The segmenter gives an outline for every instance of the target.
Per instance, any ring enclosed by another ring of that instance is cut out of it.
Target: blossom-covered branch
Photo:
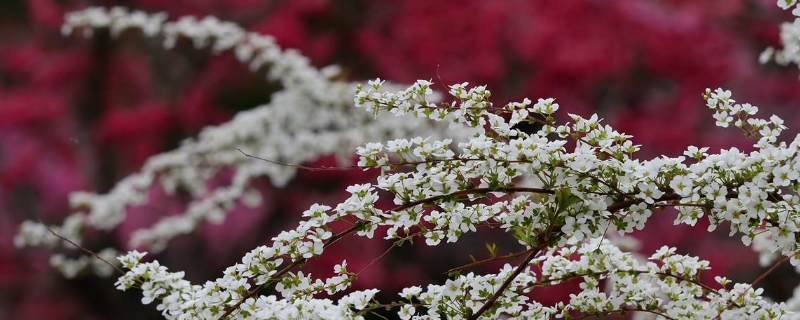
[[[118,259],[127,272],[115,282],[119,290],[140,289],[143,304],[157,303],[156,308],[168,319],[360,319],[373,310],[392,307],[401,319],[491,319],[503,316],[536,319],[600,316],[635,311],[670,319],[794,319],[796,303],[769,302],[753,284],[734,283],[723,277],[716,277],[714,286],[699,279],[710,263],[664,246],[645,260],[615,245],[610,235],[624,236],[643,228],[655,211],[671,206],[678,212],[674,223],[694,226],[699,219],[708,218],[713,229],[724,223],[748,245],[798,264],[800,229],[800,134],[791,141],[780,140],[785,126],[780,117],[757,118],[758,107],[735,102],[730,91],[705,89],[703,99],[718,127],[736,127],[755,142],[752,153],[732,148],[709,154],[709,148],[691,146],[679,157],[638,158],[633,138],[603,123],[599,116],[558,115],[559,104],[548,98],[509,103],[499,107],[490,101],[491,93],[485,86],[451,85],[446,100],[434,92],[431,80],[420,80],[404,89],[378,79],[361,84],[334,81],[328,72],[315,69],[297,53],[279,50],[271,39],[213,19],[184,18],[168,23],[163,15],[93,8],[68,16],[65,31],[110,28],[112,36],[134,27],[151,36],[162,35],[168,48],[175,44],[179,36],[190,38],[197,47],[211,46],[215,51],[233,50],[239,59],[256,69],[269,64],[269,78],[283,84],[269,105],[241,114],[228,124],[207,130],[175,151],[156,156],[140,172],[120,182],[108,195],[78,194],[72,198],[77,212],[56,229],[67,239],[78,239],[86,226],[109,231],[121,222],[125,208],[145,202],[144,191],[158,181],[169,190],[187,187],[195,200],[184,215],[168,218],[133,236],[133,245],[146,244],[153,252],[163,248],[175,235],[192,231],[200,221],[222,219],[226,208],[243,196],[252,177],[269,176],[274,185],[282,186],[304,162],[328,154],[357,151],[359,169],[381,169],[375,181],[347,186],[350,197],[334,206],[315,204],[303,213],[302,222],[272,238],[272,243],[254,248],[218,278],[195,285],[156,261],[142,261],[145,254],[132,250]],[[324,255],[329,248],[345,237],[374,238],[377,231],[394,246],[407,241],[423,240],[430,247],[459,241],[465,234],[478,233],[482,226],[500,229],[519,243],[521,253],[491,258],[487,261],[525,257],[486,273],[465,272],[474,265],[456,266],[445,283],[406,287],[397,293],[402,301],[380,302],[375,296],[381,289],[350,290],[359,273],[349,271],[345,260],[335,266],[333,276],[318,278],[300,268],[309,260]],[[567,301],[548,306],[528,298],[533,290],[579,279],[581,291]],[[20,244],[57,244],[61,237],[44,233],[40,224],[26,223],[17,239]],[[236,173],[230,186],[206,191],[203,181],[223,168],[234,168]],[[787,35],[778,62],[791,61],[793,40]],[[522,130],[523,123],[538,123],[539,129]],[[794,7],[795,1],[780,1],[782,8]],[[342,223],[350,227],[334,232]]]
[[[709,266],[694,258],[663,252],[653,256],[664,264],[643,269],[609,262],[613,253],[594,254],[601,238],[609,232],[624,234],[642,227],[654,209],[667,203],[680,203],[678,221],[691,224],[707,212],[713,222],[729,221],[748,237],[761,231],[763,226],[734,218],[749,214],[763,221],[767,216],[793,214],[785,199],[771,199],[765,195],[778,190],[772,183],[761,183],[776,167],[793,160],[793,148],[776,141],[783,127],[775,116],[770,121],[754,119],[736,125],[762,134],[757,144],[760,150],[746,156],[733,149],[711,156],[702,149],[691,148],[685,153],[694,162],[687,165],[684,157],[638,161],[629,157],[636,149],[625,136],[600,123],[596,116],[588,119],[572,115],[573,123],[548,122],[537,134],[517,131],[499,113],[520,113],[518,108],[494,109],[480,106],[489,92],[480,87],[461,91],[462,85],[453,86],[451,92],[458,101],[439,109],[425,98],[431,94],[429,81],[421,81],[403,91],[392,93],[380,92],[381,82],[376,81],[356,92],[357,105],[366,106],[371,113],[387,111],[400,115],[407,113],[472,127],[479,133],[453,151],[449,140],[397,139],[386,144],[372,143],[358,149],[360,166],[382,167],[376,185],[365,184],[348,187],[351,197],[334,208],[318,205],[307,211],[298,229],[281,233],[272,245],[255,250],[218,280],[190,290],[213,291],[227,298],[191,303],[170,300],[159,308],[176,311],[165,316],[189,314],[205,317],[269,317],[277,312],[271,298],[282,308],[293,305],[291,317],[330,314],[340,317],[355,317],[368,309],[374,291],[357,292],[359,303],[344,298],[337,304],[315,296],[324,292],[333,294],[347,288],[353,277],[342,264],[334,278],[315,279],[307,275],[275,269],[288,257],[292,263],[324,254],[334,221],[350,221],[354,235],[371,238],[379,227],[386,229],[386,239],[403,240],[411,228],[430,245],[455,241],[492,220],[527,248],[556,246],[548,256],[535,249],[516,267],[508,266],[496,275],[458,275],[442,287],[429,286],[428,292],[409,296],[410,304],[419,299],[427,308],[427,317],[442,315],[458,318],[494,317],[505,313],[513,316],[546,317],[577,311],[589,314],[605,314],[630,307],[674,318],[697,317],[695,310],[708,310],[707,318],[723,315],[779,317],[785,313],[783,307],[763,301],[756,291],[746,285],[736,285],[733,293],[695,284],[698,273]],[[553,274],[552,279],[570,275],[583,277],[584,292],[562,307],[547,308],[523,298],[526,291],[517,289],[523,283],[536,281],[528,270],[530,264],[542,265],[539,276]],[[651,295],[645,300],[640,293],[611,297],[597,292],[599,280],[617,277],[645,277],[667,282],[643,289]],[[708,91],[705,98],[710,109],[743,117],[741,109],[725,90]],[[546,118],[558,108],[552,101],[541,100],[538,105],[510,104]],[[397,207],[387,210],[378,207],[378,189],[390,192]],[[594,267],[587,270],[569,271],[572,252]],[[516,188],[516,182],[531,175],[537,178],[542,188]],[[409,172],[390,164],[397,158],[421,163]],[[275,282],[279,296],[253,296],[267,284]],[[574,152],[566,151],[566,140],[549,138],[551,132],[574,141]],[[729,198],[723,188],[738,188],[737,198]],[[459,158],[482,159],[475,161],[426,161]],[[129,279],[142,279],[142,273],[131,270]],[[415,314],[410,305],[401,308],[401,314]],[[587,251],[563,251],[572,244]],[[636,261],[619,251],[621,261]],[[675,275],[685,281],[674,281],[662,274]],[[474,201],[494,195],[492,202]],[[163,300],[164,293],[147,298]],[[794,254],[793,247],[777,248]],[[740,204],[759,201],[750,207]]]

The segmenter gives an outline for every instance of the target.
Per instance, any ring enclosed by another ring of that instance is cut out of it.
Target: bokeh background
[[[765,47],[778,45],[779,24],[792,18],[771,0],[658,1],[580,0],[573,1],[469,0],[426,1],[306,0],[282,1],[258,0],[141,0],[119,1],[49,0],[1,0],[0,5],[0,319],[135,319],[160,318],[154,306],[141,306],[139,292],[120,292],[113,289],[113,280],[88,277],[68,280],[49,269],[47,251],[33,249],[16,250],[11,242],[20,222],[30,218],[55,224],[69,214],[68,193],[79,190],[107,191],[121,178],[138,169],[150,155],[170,149],[205,126],[222,123],[238,112],[266,102],[278,86],[247,70],[229,54],[215,56],[184,43],[171,51],[162,50],[160,39],[146,39],[134,32],[115,40],[102,33],[92,39],[60,36],[63,13],[93,5],[119,5],[150,12],[167,11],[171,17],[212,15],[241,24],[247,29],[275,36],[282,47],[299,49],[317,65],[340,64],[351,81],[381,78],[403,83],[424,78],[442,84],[466,82],[489,85],[495,103],[554,96],[564,112],[588,115],[595,113],[643,146],[640,157],[681,154],[687,145],[710,146],[713,151],[734,146],[748,151],[754,141],[745,140],[738,131],[716,128],[700,95],[706,87],[731,89],[736,100],[760,106],[761,112],[784,117],[792,138],[800,127],[800,73],[796,68],[757,64],[758,55]],[[223,225],[207,225],[197,233],[174,240],[171,248],[155,257],[174,270],[186,270],[188,279],[199,282],[214,278],[251,248],[268,242],[279,230],[292,226],[301,212],[315,202],[333,204],[344,198],[345,185],[368,180],[371,175],[358,171],[301,172],[287,188],[275,189],[265,181],[258,182],[265,201],[260,208],[236,207]],[[469,254],[485,257],[484,242],[497,242],[501,253],[515,251],[514,240],[488,232],[481,237],[465,237],[458,245],[402,247],[365,270],[356,287],[383,287],[389,300],[400,287],[442,280],[442,271],[469,262]],[[701,222],[698,228],[672,227],[673,213],[660,212],[637,237],[646,256],[664,244],[711,261],[712,269],[704,279],[723,274],[748,283],[766,269],[758,267],[756,255],[728,236],[726,228],[709,235]],[[120,246],[134,229],[180,211],[188,199],[168,195],[154,187],[149,204],[131,209],[128,221],[111,234],[94,237],[91,247]],[[358,242],[341,243],[323,258],[308,264],[322,276],[344,258],[357,271],[387,249],[387,242]],[[774,299],[785,300],[799,281],[791,267],[784,266],[760,283]],[[562,299],[576,287],[574,283],[533,293],[548,303]],[[316,164],[334,164],[334,159],[322,158]]]

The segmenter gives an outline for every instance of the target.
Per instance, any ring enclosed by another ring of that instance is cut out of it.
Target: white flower
[[[688,157],[699,159],[708,155],[706,152],[707,152],[709,148],[708,147],[698,148],[695,146],[689,146],[687,150],[683,154]]]
[[[677,175],[670,181],[670,186],[675,193],[683,197],[689,196],[692,190],[693,184],[693,180],[689,176],[681,175]]]
[[[729,123],[733,121],[733,117],[729,115],[726,111],[717,111],[713,116],[713,118],[717,120],[716,125],[720,127],[728,127]]]
[[[414,306],[412,305],[407,304],[402,306],[401,305],[400,311],[399,309],[398,315],[401,319],[406,320],[411,319],[411,317],[415,315],[416,311]]]
[[[782,9],[787,9],[795,5],[797,1],[798,0],[777,0],[777,5]]]
[[[646,203],[651,204],[656,200],[663,196],[663,192],[659,189],[657,185],[652,183],[642,182],[637,185],[640,192],[637,197],[644,199]]]
[[[447,299],[455,299],[463,294],[461,286],[462,286],[462,280],[460,277],[455,279],[448,279],[445,284],[442,292]]]

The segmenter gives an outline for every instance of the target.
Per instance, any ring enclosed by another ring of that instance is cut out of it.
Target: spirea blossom
[[[670,206],[678,209],[677,223],[693,224],[706,214],[713,224],[729,221],[733,230],[751,238],[767,230],[774,237],[768,249],[790,257],[795,254],[794,231],[782,231],[786,224],[770,223],[770,217],[796,214],[781,198],[769,197],[778,190],[766,176],[793,159],[796,148],[758,136],[757,150],[746,155],[734,149],[711,155],[702,148],[689,148],[693,163],[682,157],[634,161],[631,157],[636,150],[623,149],[630,136],[615,131],[595,116],[585,118],[571,114],[572,123],[556,124],[554,119],[545,120],[539,132],[528,133],[509,128],[504,117],[495,117],[496,125],[480,119],[510,111],[484,103],[489,93],[484,87],[473,91],[457,88],[469,92],[451,103],[428,102],[430,82],[420,81],[403,91],[391,93],[380,91],[382,84],[377,81],[356,90],[355,103],[380,118],[384,112],[400,117],[409,114],[471,128],[473,138],[454,147],[452,140],[420,139],[367,144],[357,149],[360,166],[382,168],[377,184],[357,184],[346,188],[351,197],[334,207],[314,205],[297,228],[275,236],[273,244],[248,254],[247,259],[227,269],[223,277],[202,286],[184,284],[181,273],[171,273],[157,263],[132,263],[137,259],[123,258],[129,271],[119,283],[124,289],[136,282],[145,293],[144,303],[162,297],[163,301],[183,289],[207,294],[192,301],[178,300],[172,305],[164,305],[162,310],[177,310],[171,316],[190,314],[210,318],[232,315],[243,319],[255,314],[275,314],[275,307],[292,305],[292,316],[310,316],[358,318],[371,309],[385,306],[373,300],[375,290],[354,291],[335,302],[317,295],[346,291],[356,275],[347,271],[345,262],[336,267],[334,278],[317,278],[291,268],[320,255],[333,240],[348,235],[372,238],[378,227],[388,227],[387,240],[400,242],[420,237],[429,245],[457,241],[464,233],[478,232],[476,227],[494,222],[517,239],[527,254],[523,264],[504,266],[497,274],[459,274],[442,284],[408,288],[399,294],[408,301],[394,304],[401,317],[470,318],[475,314],[489,318],[504,315],[534,318],[564,316],[577,312],[585,314],[605,314],[628,311],[645,311],[676,319],[753,318],[773,319],[787,315],[786,306],[761,299],[760,292],[742,284],[711,289],[698,281],[701,273],[711,267],[699,258],[677,254],[674,248],[661,248],[645,264],[602,238],[611,231],[623,235],[641,227],[653,211]],[[575,279],[582,279],[581,291],[564,304],[546,307],[524,296],[533,287]],[[726,91],[705,92],[711,108],[731,108],[733,101]],[[547,127],[567,127],[576,145],[569,151],[564,140],[551,139]],[[276,291],[269,302],[251,301],[247,293],[273,283]],[[521,187],[515,182],[534,174],[541,182],[541,188]],[[331,233],[329,223],[349,220],[353,227],[336,234]],[[776,117],[754,121],[758,126],[782,129]],[[390,194],[395,207],[379,206],[379,189]],[[752,225],[752,219],[767,221],[767,225]],[[730,181],[740,181],[733,194]],[[415,303],[422,303],[427,311],[418,310]],[[477,201],[494,197],[492,202]]]
[[[419,80],[403,89],[379,79],[360,84],[334,81],[330,69],[316,70],[297,52],[278,49],[270,37],[249,33],[234,25],[211,18],[183,18],[169,23],[164,15],[93,8],[67,15],[66,34],[80,28],[88,36],[96,28],[109,28],[114,36],[133,28],[164,39],[166,48],[185,36],[198,47],[235,51],[238,58],[255,69],[269,65],[269,78],[284,85],[269,105],[241,114],[227,124],[205,130],[197,139],[185,142],[178,150],[153,157],[141,171],[121,181],[106,195],[79,193],[70,198],[74,207],[82,209],[54,228],[26,221],[14,243],[20,245],[79,246],[83,229],[113,230],[124,218],[125,208],[144,202],[144,191],[157,182],[173,192],[180,185],[188,188],[194,200],[184,214],[167,218],[133,236],[132,243],[157,252],[176,235],[190,232],[202,221],[224,219],[226,207],[243,196],[252,177],[267,176],[278,187],[291,178],[297,165],[325,154],[356,150],[358,169],[380,169],[375,181],[347,186],[348,198],[332,206],[316,204],[305,211],[299,224],[274,236],[271,242],[251,250],[216,278],[197,285],[141,252],[131,251],[117,258],[124,272],[115,283],[118,290],[142,290],[142,304],[153,304],[168,319],[361,319],[374,309],[393,309],[401,319],[493,319],[503,317],[542,319],[641,312],[669,319],[795,319],[798,301],[774,302],[761,297],[763,289],[717,277],[713,286],[699,280],[711,263],[664,246],[645,258],[623,250],[610,239],[643,228],[654,211],[676,208],[676,224],[694,225],[701,218],[709,219],[712,228],[724,223],[747,244],[771,258],[783,256],[798,266],[800,167],[797,162],[800,134],[791,141],[780,140],[785,127],[780,117],[757,118],[757,106],[736,103],[730,90],[705,90],[703,98],[717,127],[735,127],[757,142],[749,154],[732,147],[713,154],[705,147],[689,146],[683,156],[639,159],[633,137],[617,131],[595,114],[587,117],[570,113],[559,122],[559,104],[550,98],[512,102],[498,108],[490,100],[490,89],[465,83],[448,86],[449,97],[442,99],[431,80]],[[430,246],[459,241],[465,234],[480,232],[485,226],[501,230],[518,241],[520,251],[505,257],[492,252],[490,262],[518,257],[522,260],[483,274],[467,270],[486,261],[455,268],[443,282],[402,288],[399,301],[378,302],[379,289],[351,290],[360,273],[349,270],[346,260],[336,265],[330,278],[303,271],[305,263],[325,254],[326,249],[344,237],[381,237],[395,246],[415,240]],[[533,289],[576,280],[581,290],[559,304],[543,305],[527,296]],[[207,191],[202,182],[222,167],[236,168],[231,185]],[[50,262],[69,275],[75,275],[91,261],[54,255]],[[519,123],[538,123],[538,130],[521,130]],[[238,153],[237,148],[246,149],[264,162]],[[795,1],[784,1],[780,7],[791,8]],[[783,51],[778,62],[792,58]]]

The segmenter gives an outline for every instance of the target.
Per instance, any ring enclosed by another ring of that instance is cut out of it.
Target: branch
[[[555,194],[555,191],[549,189],[508,186],[509,187],[489,188],[476,188],[461,190],[448,194],[444,194],[410,202],[387,211],[388,212],[395,212],[408,209],[422,204],[434,202],[447,197],[455,197],[473,194],[484,194],[492,192],[502,192],[506,193],[523,192],[546,194]],[[553,239],[546,241],[543,238],[540,245],[519,254],[529,253],[525,259],[509,278],[502,284],[500,288],[470,319],[476,319],[493,305],[502,293],[530,262],[539,253],[551,243]],[[229,316],[243,304],[245,300],[254,296],[266,287],[270,282],[266,282],[253,289],[244,297],[235,304],[227,308],[225,312],[218,319],[222,320]],[[358,222],[357,224],[340,233],[335,235],[324,244],[323,248],[326,248],[342,238],[357,231]],[[614,212],[628,207],[642,201],[637,199],[630,199],[624,201],[618,202],[611,205],[606,209],[610,212]],[[272,278],[276,279],[286,274],[293,268],[305,262],[308,259],[302,258],[294,261],[275,274]],[[673,194],[669,194],[661,197],[656,201],[673,200],[680,199],[680,196]],[[246,156],[278,164],[282,163],[251,156],[240,150],[238,150]],[[324,168],[319,168],[296,166],[310,170],[327,170]],[[540,237],[542,238],[551,233],[550,228]],[[294,165],[285,164],[290,166]]]
[[[482,307],[468,318],[470,320],[476,320],[484,313],[495,304],[497,300],[502,294],[511,284],[514,280],[528,265],[542,250],[550,245],[553,239],[546,239],[545,237],[539,245],[531,249],[528,255],[513,272],[501,285],[499,289],[490,297]],[[547,234],[543,234],[541,238],[544,238]]]
[[[450,269],[444,273],[449,274],[469,268],[481,265],[495,261],[513,258],[521,256],[531,252],[537,248],[532,248],[527,250],[526,250],[501,256],[498,256],[486,259],[475,261],[471,263],[461,266]]]
[[[428,159],[420,161],[411,161],[389,162],[384,165],[366,166],[360,166],[356,165],[336,167],[337,166],[326,166],[312,167],[288,163],[280,161],[267,159],[252,155],[245,152],[239,148],[236,149],[245,156],[251,158],[278,165],[311,171],[340,171],[358,169],[368,170],[369,169],[377,169],[383,166],[413,166],[430,163],[452,162],[486,161],[491,160],[504,163],[531,163],[531,160],[516,160],[500,159],[488,157],[482,158],[456,158],[434,159]]]
[[[399,206],[387,211],[388,212],[395,212],[407,209],[422,204],[436,201],[446,197],[455,196],[461,196],[470,194],[496,192],[527,192],[553,194],[556,193],[552,190],[537,188],[513,187],[505,187],[501,188],[480,188],[468,189],[455,192],[431,197],[415,201]],[[244,297],[235,304],[225,309],[225,312],[217,319],[222,320],[229,316],[249,298],[254,296],[263,289],[270,282],[266,282],[253,289]],[[357,231],[358,229],[358,222],[355,225],[340,233],[333,236],[324,244],[323,249],[328,247],[342,238]],[[278,278],[284,275],[296,266],[300,265],[308,259],[301,258],[296,260],[276,273],[273,278]]]
[[[82,251],[88,254],[106,264],[116,270],[120,275],[124,275],[125,273],[124,271],[115,265],[106,260],[93,251],[80,245],[65,237],[60,235],[40,220],[37,221],[42,225],[52,234],[58,238],[69,243],[69,244]]]
[[[332,167],[328,166],[314,167],[292,164],[289,163],[266,159],[248,154],[241,150],[242,149],[237,148],[237,150],[245,156],[251,158],[274,164],[289,167],[305,170],[312,171],[323,171],[338,170],[345,171],[343,170],[362,169],[373,169],[370,167],[353,166],[339,167]]]

